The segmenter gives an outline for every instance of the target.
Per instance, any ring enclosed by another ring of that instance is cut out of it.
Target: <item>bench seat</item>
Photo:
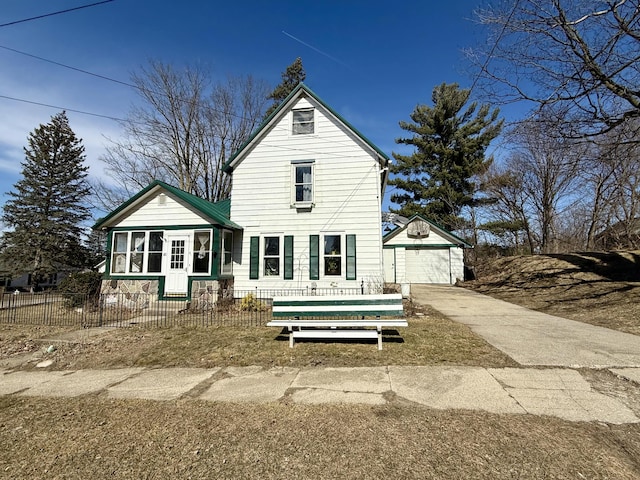
[[[362,338],[378,340],[378,349],[382,351],[382,328],[387,327],[408,327],[406,319],[397,317],[403,315],[402,297],[399,293],[378,295],[316,296],[279,297],[273,298],[273,320],[267,326],[288,328],[289,333],[290,347],[293,349],[295,338],[332,338],[339,339]]]

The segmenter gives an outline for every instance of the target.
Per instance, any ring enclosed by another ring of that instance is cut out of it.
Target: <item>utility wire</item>
[[[42,57],[5,46],[0,45],[0,49],[6,50],[45,62],[49,63],[78,72],[123,85],[126,86],[137,89],[140,89],[136,85],[95,73],[75,67]]]
[[[116,117],[88,112],[80,110],[57,106],[18,98],[4,95],[0,95],[0,99],[1,98],[24,103],[52,108],[59,110],[63,110],[86,115],[108,119],[120,122],[124,122],[125,120]]]
[[[103,0],[103,1],[72,8],[32,17],[2,24],[0,24],[0,27],[4,27],[17,24],[35,20],[43,18],[57,15],[73,11],[91,7],[103,4],[112,2],[115,0]]]

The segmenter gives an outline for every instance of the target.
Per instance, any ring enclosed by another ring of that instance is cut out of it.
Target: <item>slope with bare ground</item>
[[[507,257],[483,261],[478,267],[477,280],[465,283],[465,287],[520,305],[554,315],[635,334],[640,336],[640,251],[629,252],[557,254]]]

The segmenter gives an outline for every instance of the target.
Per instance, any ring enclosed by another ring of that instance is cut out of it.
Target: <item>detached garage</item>
[[[419,215],[415,215],[404,225],[395,229],[383,237],[385,283],[420,283],[453,284],[459,279],[464,279],[464,267],[463,252],[465,248],[473,248],[460,238]]]

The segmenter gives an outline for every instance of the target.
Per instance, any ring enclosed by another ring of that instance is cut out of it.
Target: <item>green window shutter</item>
[[[259,279],[259,251],[260,237],[250,237],[250,260],[249,262],[250,268],[249,279]]]
[[[293,236],[284,236],[284,280],[291,280],[294,278],[293,269]]]
[[[356,280],[356,235],[350,234],[352,235],[346,235],[346,280]]]
[[[310,249],[309,260],[310,258],[309,270],[310,280],[319,280],[319,235],[310,235]]]

